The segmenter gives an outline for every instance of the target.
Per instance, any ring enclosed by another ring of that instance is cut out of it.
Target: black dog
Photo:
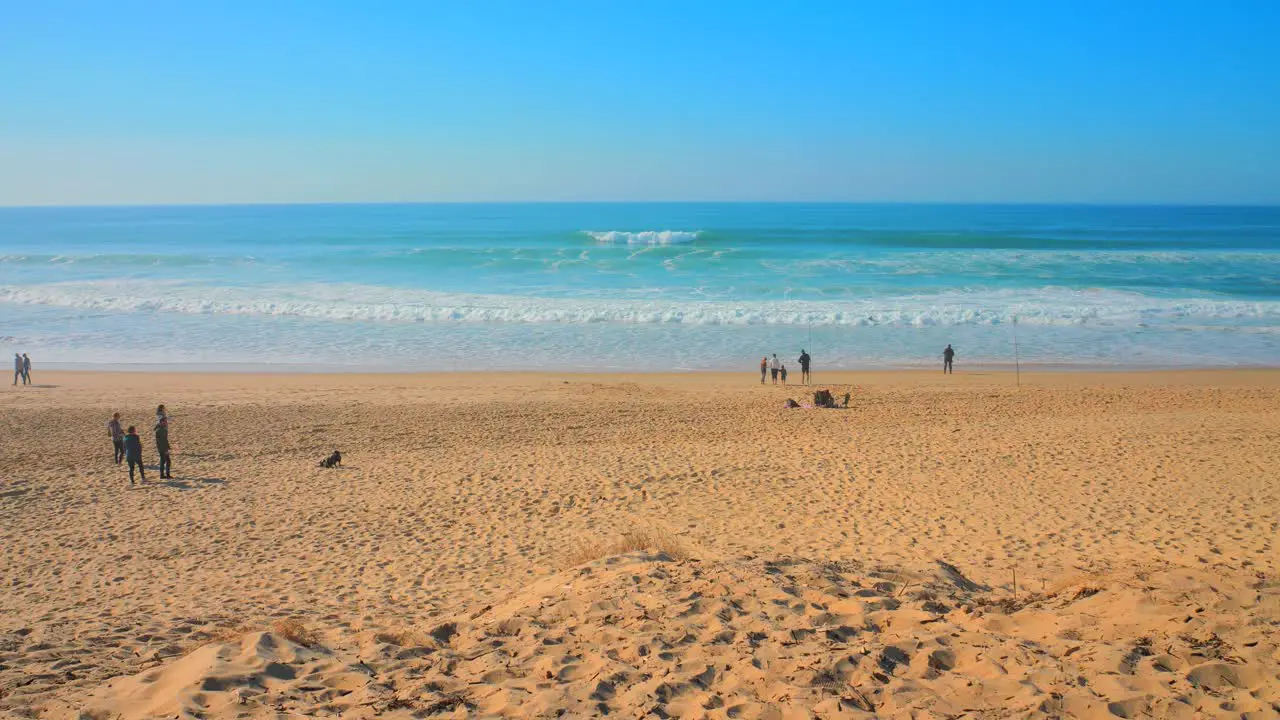
[[[339,451],[335,450],[331,455],[320,461],[319,466],[323,468],[333,468],[341,465],[342,457]]]

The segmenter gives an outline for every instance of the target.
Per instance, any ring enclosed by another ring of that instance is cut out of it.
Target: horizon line
[[[0,204],[0,210],[116,209],[186,208],[278,207],[331,207],[509,205],[833,205],[867,206],[1042,207],[1216,208],[1259,209],[1280,208],[1280,203],[1200,202],[1167,202],[1043,201],[950,201],[904,200],[863,201],[855,200],[397,200],[393,201],[285,201],[118,203],[32,204]]]

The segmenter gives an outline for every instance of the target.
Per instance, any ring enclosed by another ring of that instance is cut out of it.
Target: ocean
[[[775,353],[788,362],[806,348],[822,369],[939,367],[944,345],[957,348],[957,369],[1012,366],[1016,353],[1024,365],[1075,368],[1275,367],[1280,356],[1280,208],[689,203],[685,204],[424,204],[0,209],[0,352],[27,352],[37,367],[140,367],[370,371],[579,370],[737,370],[754,374],[763,355]]]

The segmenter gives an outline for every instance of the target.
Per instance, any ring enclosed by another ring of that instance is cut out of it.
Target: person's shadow
[[[225,485],[227,481],[223,478],[203,477],[184,477],[181,476],[170,479],[165,479],[158,482],[148,480],[142,487],[167,487],[182,490],[188,490],[215,485]]]

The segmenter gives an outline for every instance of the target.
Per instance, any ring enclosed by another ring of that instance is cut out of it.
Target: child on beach
[[[142,458],[142,449],[140,440],[135,426],[129,426],[124,437],[125,455],[129,468],[130,484],[134,486],[134,469],[136,465],[141,482],[145,482],[145,473]]]
[[[782,365],[779,372],[782,386],[786,386],[787,382],[787,370],[785,366],[786,365]]]

